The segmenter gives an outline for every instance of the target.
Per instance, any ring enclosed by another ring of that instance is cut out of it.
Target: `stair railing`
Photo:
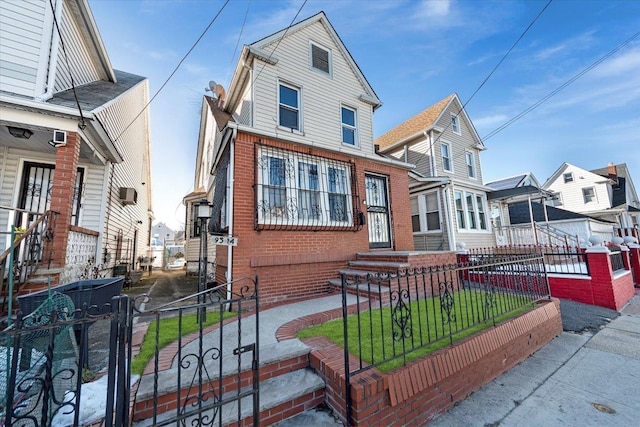
[[[12,227],[11,232],[1,232],[10,239],[9,246],[0,256],[0,314],[4,315],[9,314],[14,299],[21,289],[43,264],[50,266],[53,253],[51,246],[46,244],[52,241],[57,213],[49,210],[43,214],[14,208],[3,208],[27,214],[36,219],[25,229]]]

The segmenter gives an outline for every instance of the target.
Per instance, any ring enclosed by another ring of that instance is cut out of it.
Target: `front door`
[[[391,248],[391,239],[387,177],[378,175],[373,175],[365,174],[366,197],[368,226],[368,232],[370,248]]]
[[[28,227],[35,218],[33,214],[41,214],[46,212],[50,207],[52,189],[55,169],[55,165],[30,162],[25,162],[22,178],[21,186],[20,199],[18,208],[31,212],[27,218],[23,218],[19,213],[15,226]],[[76,187],[74,190],[74,198],[71,221],[72,225],[78,225],[81,203],[84,170],[81,168],[77,168]]]

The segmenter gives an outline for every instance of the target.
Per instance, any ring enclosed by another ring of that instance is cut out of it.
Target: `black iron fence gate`
[[[238,280],[152,309],[145,309],[153,304],[145,295],[136,299],[126,296],[115,297],[102,307],[75,307],[69,297],[52,289],[49,298],[31,314],[19,314],[10,326],[3,330],[0,339],[0,426],[82,426],[103,421],[105,426],[217,425],[259,423],[259,317],[258,278]],[[141,346],[138,338],[139,329],[145,335]]]

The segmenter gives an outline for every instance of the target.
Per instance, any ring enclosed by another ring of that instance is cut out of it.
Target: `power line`
[[[529,24],[513,44],[478,87],[471,96],[461,107],[455,115],[457,118],[461,112],[465,110],[466,105],[471,101],[478,92],[486,83],[490,79],[497,69],[505,60],[526,34],[549,6],[553,0],[549,0],[536,16]],[[443,131],[433,140],[429,146],[416,161],[416,166],[428,152],[430,152],[435,143],[439,141],[444,132],[451,126],[451,121],[449,121]]]
[[[272,52],[269,55],[266,62],[270,62],[269,61],[277,49],[278,49],[279,45],[286,35],[289,30],[293,25],[295,21],[306,4],[308,0],[304,0],[302,4],[293,18],[288,26],[285,30],[282,36],[281,36]],[[256,76],[253,80],[253,81],[257,80],[260,75],[264,69],[266,65],[265,63]]]
[[[530,112],[574,82],[613,55],[640,35],[639,31],[632,36],[584,69],[567,81],[529,107],[524,110],[491,132],[485,137],[482,139],[486,140],[494,136]]]
[[[225,78],[225,82],[227,82],[228,76],[231,68],[232,68],[235,56],[237,52],[238,47],[240,43],[241,37],[246,24],[247,19],[252,0],[249,0],[245,13],[243,21],[238,37],[234,50],[233,54],[230,61]]]
[[[114,143],[125,133],[142,114],[149,106],[164,88],[175,74],[178,70],[182,64],[208,31],[213,24],[228,4],[230,0],[226,0],[225,2],[210,22],[191,47],[178,63],[174,69],[153,96],[142,109],[117,137],[114,139]]]

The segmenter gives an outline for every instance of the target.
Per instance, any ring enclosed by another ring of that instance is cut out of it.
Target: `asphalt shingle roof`
[[[488,187],[494,190],[502,190],[507,189],[516,188],[521,181],[528,175],[525,174],[520,175],[491,182],[484,184]]]
[[[76,93],[81,107],[83,111],[92,111],[101,106],[115,99],[145,79],[144,77],[114,69],[117,81],[116,83],[101,80],[89,83],[75,88]],[[70,89],[57,93],[47,101],[50,104],[73,108],[77,108],[76,102],[73,89]]]
[[[373,143],[379,145],[380,149],[384,149],[395,143],[421,131],[429,128],[433,126],[438,118],[451,100],[455,94],[454,93],[400,124],[379,137]]]

